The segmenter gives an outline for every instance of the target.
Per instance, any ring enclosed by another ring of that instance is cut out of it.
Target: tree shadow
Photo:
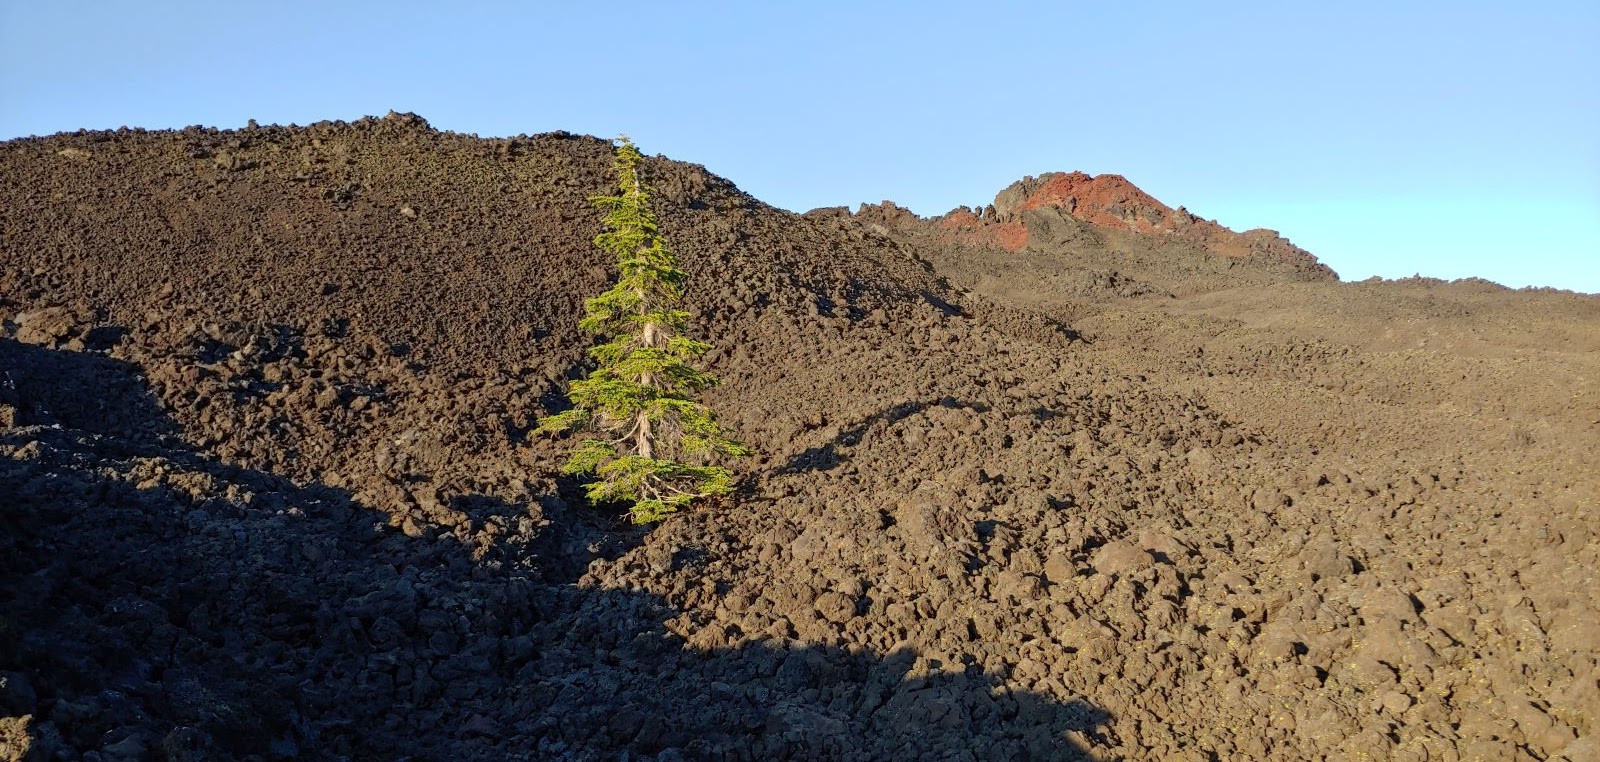
[[[921,291],[920,295],[925,302],[933,307],[946,317],[969,317],[969,314],[962,305],[948,301],[932,291]]]
[[[619,556],[639,544],[644,534],[592,521],[560,493],[544,496],[537,507],[502,503],[481,495],[452,496],[453,504],[483,518],[535,515],[553,522],[484,553],[436,526],[409,537],[343,490],[220,463],[175,441],[177,430],[132,365],[91,354],[51,351],[0,340],[11,399],[23,425],[0,430],[0,715],[27,716],[34,758],[211,760],[344,759],[1088,759],[1069,731],[1089,739],[1110,718],[1092,706],[1010,688],[1002,677],[968,665],[921,663],[910,649],[888,653],[748,638],[730,625],[709,633],[713,645],[692,645],[673,632],[681,614],[652,593],[575,584],[594,558]],[[697,567],[710,551],[688,548],[666,560],[674,568]],[[884,418],[920,410],[913,404],[885,411]]]
[[[988,408],[980,403],[964,402],[948,396],[934,401],[910,401],[891,406],[863,418],[854,425],[841,431],[825,444],[808,448],[790,457],[775,473],[788,474],[831,470],[842,464],[846,459],[839,449],[858,445],[870,428],[879,423],[891,425],[933,407],[944,407],[954,409],[963,409],[979,413],[987,412]]]

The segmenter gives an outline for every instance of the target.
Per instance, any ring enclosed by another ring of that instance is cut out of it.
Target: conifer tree
[[[605,340],[588,351],[598,367],[585,378],[571,383],[567,396],[573,408],[542,420],[536,431],[553,434],[571,432],[581,434],[562,470],[568,474],[593,474],[596,478],[585,490],[593,502],[632,502],[631,515],[636,524],[657,521],[700,498],[726,494],[732,490],[732,471],[709,462],[712,457],[750,455],[753,450],[732,439],[695,395],[719,382],[690,364],[711,346],[686,336],[689,313],[677,308],[686,277],[662,237],[649,206],[648,188],[640,177],[642,155],[624,135],[614,157],[619,195],[590,197],[604,211],[607,230],[595,238],[596,246],[614,256],[619,279],[608,291],[586,301],[580,328]]]

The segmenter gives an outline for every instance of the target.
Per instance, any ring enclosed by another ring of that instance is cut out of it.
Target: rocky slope
[[[1012,186],[990,210],[921,221],[888,205],[794,215],[764,205],[695,165],[650,161],[664,231],[691,271],[693,322],[718,348],[706,361],[726,381],[708,400],[761,455],[745,463],[741,495],[643,532],[579,501],[576,485],[556,474],[562,443],[527,438],[529,427],[583,366],[578,305],[607,281],[588,195],[608,188],[608,143],[564,134],[489,140],[435,131],[410,114],[297,128],[84,133],[0,144],[0,688],[0,751],[43,759],[1283,759],[1591,759],[1600,694],[1595,495],[1600,493],[1600,303],[1593,297],[1424,281],[1346,284],[1275,234],[1234,234],[1159,204],[1119,178],[1056,174]]]

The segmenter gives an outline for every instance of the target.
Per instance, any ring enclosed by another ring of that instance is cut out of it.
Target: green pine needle
[[[542,419],[535,431],[542,434],[579,434],[562,473],[594,476],[585,493],[592,502],[629,502],[631,518],[638,523],[657,522],[699,500],[732,492],[734,475],[728,468],[710,464],[712,459],[749,456],[755,451],[732,438],[694,394],[719,384],[717,379],[691,365],[712,346],[685,336],[690,313],[677,308],[687,276],[662,238],[639,170],[642,156],[628,138],[621,138],[614,165],[618,180],[619,195],[589,197],[605,214],[606,231],[594,238],[595,245],[614,256],[618,272],[617,282],[605,292],[587,300],[579,328],[604,340],[588,351],[598,367],[585,378],[570,384],[567,395],[573,409]]]

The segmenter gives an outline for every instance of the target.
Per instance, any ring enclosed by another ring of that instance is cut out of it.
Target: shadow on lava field
[[[1008,689],[980,668],[954,663],[930,675],[907,677],[917,653],[753,644],[709,651],[689,647],[662,624],[675,613],[653,594],[575,585],[546,575],[545,565],[581,573],[587,559],[551,559],[560,549],[539,539],[478,555],[449,536],[411,538],[343,490],[226,465],[183,446],[134,365],[91,354],[43,349],[0,341],[18,423],[0,441],[0,504],[5,505],[0,655],[9,666],[3,699],[7,713],[50,718],[28,729],[39,756],[99,752],[101,759],[334,758],[488,759],[517,755],[599,759],[619,750],[764,759],[818,754],[910,758],[964,746],[979,732],[1000,756],[1087,758],[1066,732],[1089,738],[1109,717],[1095,707]],[[492,524],[527,508],[474,498],[473,521]],[[620,529],[595,550],[616,553],[640,534]],[[694,554],[685,551],[673,563],[694,564]]]

